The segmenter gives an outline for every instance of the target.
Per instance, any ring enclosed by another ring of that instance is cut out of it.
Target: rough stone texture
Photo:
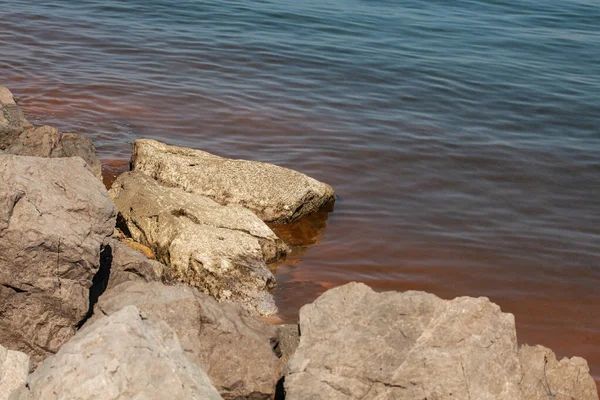
[[[304,306],[300,312],[300,345],[289,362],[285,385],[288,399],[480,399],[520,399],[519,382],[520,375],[514,320],[512,314],[503,314],[497,306],[485,298],[458,298],[446,302],[433,295],[420,292],[398,292],[376,293],[364,284],[352,283],[328,291],[311,304]]]
[[[74,157],[79,156],[86,162],[90,171],[101,180],[102,179],[101,168],[101,164],[96,155],[95,147],[90,139],[84,137],[73,133],[62,133],[56,128],[49,126],[44,126],[33,129],[29,129],[24,131],[14,140],[10,146],[6,148],[6,153],[18,155],[55,158],[60,157]]]
[[[519,355],[522,371],[522,379],[520,384],[523,399],[532,400],[598,400],[598,394],[595,383],[589,372],[587,361],[580,357],[566,358],[558,361],[554,353],[549,349],[539,345],[537,346],[522,346],[519,350]]]
[[[101,319],[79,331],[57,354],[47,359],[30,377],[28,381],[30,391],[23,387],[15,398],[20,400],[31,399],[77,399],[81,400],[132,399],[162,400],[167,399],[217,399],[221,398],[202,369],[189,360],[175,332],[165,322],[146,320],[134,306],[129,306],[108,317]]]
[[[168,323],[176,332],[188,357],[203,368],[224,399],[273,399],[277,382],[284,375],[284,364],[277,358],[271,346],[276,339],[276,328],[253,317],[240,307],[232,304],[220,304],[215,300],[193,288],[184,285],[166,286],[156,282],[148,283],[138,281],[125,283],[103,294],[96,306],[94,319],[102,315],[111,315],[124,306],[136,305],[150,321],[162,320]]]
[[[102,265],[107,266],[107,272],[103,286],[108,290],[124,282],[135,280],[140,280],[146,282],[159,281],[165,281],[164,272],[165,266],[158,262],[149,259],[141,253],[131,248],[118,240],[110,238],[105,241],[102,254]]]
[[[294,324],[284,324],[278,326],[278,342],[277,346],[275,350],[279,355],[283,363],[287,364],[289,360],[292,356],[296,350],[299,344],[300,338],[299,329],[298,325]]]
[[[122,175],[113,183],[110,193],[120,213],[120,217],[134,240],[152,248],[158,260],[169,266],[165,273],[172,280],[181,281],[199,288],[218,299],[238,302],[248,308],[264,315],[275,314],[276,308],[270,291],[275,285],[275,280],[264,261],[276,259],[287,251],[287,247],[261,220],[248,210],[236,205],[223,206],[205,197],[185,192],[181,189],[161,186],[153,179],[139,172],[130,172]]]
[[[0,345],[0,400],[7,400],[13,391],[18,389],[25,384],[28,376],[29,368],[29,358],[25,353],[8,350]]]
[[[11,349],[22,351],[30,355],[32,368],[48,355],[56,352],[61,345],[75,333],[76,326],[85,316],[89,308],[89,290],[94,276],[99,268],[102,241],[113,232],[116,212],[105,188],[86,168],[83,160],[79,158],[66,158],[54,159],[8,155],[0,155],[0,343]]]
[[[325,204],[335,199],[334,190],[328,185],[295,171],[268,163],[223,158],[203,151],[167,145],[153,140],[144,139],[134,141],[132,156],[133,170],[141,171],[170,186],[176,186],[188,191],[209,197],[221,204],[238,204],[250,209],[266,222],[289,222],[316,211]]]
[[[6,149],[23,131],[32,127],[30,123],[25,119],[24,115],[18,106],[11,92],[5,87],[0,86],[0,150]]]

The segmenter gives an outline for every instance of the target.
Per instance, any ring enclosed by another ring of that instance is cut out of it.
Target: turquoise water
[[[600,4],[595,1],[382,1],[378,0],[290,1],[59,1],[30,2],[8,0],[0,5],[0,83],[13,90],[32,122],[51,124],[92,137],[109,170],[123,169],[134,137],[151,137],[173,144],[199,148],[226,156],[267,161],[294,168],[332,184],[340,196],[333,213],[323,213],[296,226],[280,228],[279,233],[294,244],[294,254],[276,268],[279,287],[275,293],[284,320],[295,320],[298,308],[329,287],[353,280],[364,281],[379,290],[425,289],[444,297],[484,294],[517,316],[519,341],[549,345],[561,355],[586,356],[596,377],[600,374]]]

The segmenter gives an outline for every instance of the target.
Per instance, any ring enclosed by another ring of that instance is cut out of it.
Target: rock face
[[[539,379],[544,376],[521,359],[531,357],[522,351],[519,358],[513,315],[501,313],[499,307],[485,298],[462,297],[447,301],[430,294],[419,292],[396,292],[376,293],[363,284],[352,283],[328,291],[313,303],[303,307],[300,312],[300,345],[289,362],[285,385],[288,399],[482,399],[547,399],[546,391],[540,393]],[[569,370],[570,375],[563,373],[565,380],[550,387],[565,389],[565,394],[574,398],[593,399],[597,397],[578,397],[578,392],[572,390],[578,380],[589,382],[591,377],[574,378],[575,370],[587,375],[587,367],[577,361],[568,366],[558,366],[556,370]],[[521,363],[526,373],[522,374]]]
[[[277,312],[270,291],[275,285],[275,279],[264,263],[278,258],[287,251],[287,246],[258,218],[248,210],[236,205],[223,206],[205,197],[185,192],[178,188],[164,187],[148,176],[138,172],[124,173],[114,183],[109,193],[118,208],[120,217],[135,240],[152,248],[159,261],[169,266],[165,273],[172,280],[184,282],[196,287],[220,300],[234,301],[263,315],[270,315]]]
[[[138,281],[125,283],[103,294],[96,306],[95,315],[112,315],[122,308],[134,304],[149,321],[164,321],[175,330],[188,357],[204,369],[224,399],[249,399],[256,400],[273,398],[277,382],[284,375],[284,365],[276,356],[272,349],[272,342],[276,340],[276,328],[251,316],[239,306],[231,304],[220,304],[215,300],[193,288],[184,285],[166,286],[159,283],[146,283]]]
[[[95,145],[89,139],[73,133],[61,133],[58,129],[48,126],[44,126],[33,129],[24,130],[6,149],[6,153],[18,155],[55,158],[58,157],[72,157],[79,156],[85,161],[90,171],[98,178],[102,180],[101,168],[101,164],[96,155]]]
[[[29,357],[25,354],[20,352],[8,350],[2,346],[0,346],[0,400],[7,400],[13,391],[17,390],[26,382],[29,370]]]
[[[0,156],[0,343],[11,349],[23,351],[32,357],[32,367],[49,355],[57,351],[62,344],[75,333],[76,326],[85,316],[89,307],[89,290],[94,276],[99,269],[101,245],[104,239],[113,232],[116,212],[105,188],[86,168],[84,161],[79,158],[67,158],[53,159],[7,155]]]
[[[21,400],[30,399],[78,399],[82,400],[127,399],[146,399],[150,400],[177,399],[221,399],[203,370],[188,359],[175,332],[165,322],[146,320],[135,307],[129,306],[114,314],[96,321],[79,332],[55,355],[49,358],[29,377],[28,384],[30,390],[22,387],[16,398]]]
[[[105,278],[106,282],[102,285],[108,290],[124,282],[136,280],[147,282],[151,282],[156,281],[160,282],[165,280],[164,275],[165,266],[158,262],[149,259],[142,254],[117,240],[112,238],[106,240],[103,247],[102,256],[103,260],[102,265],[108,268]]]
[[[25,118],[22,112],[16,103],[12,94],[7,88],[0,86],[0,150],[6,149],[23,131],[32,127],[30,123]]]
[[[558,362],[554,353],[550,349],[539,346],[522,346],[519,350],[519,357],[522,369],[522,376],[521,385],[523,399],[532,400],[569,400],[573,399],[584,400],[598,400],[598,394],[594,380],[590,375],[590,371],[586,361],[581,357],[565,358]]]
[[[287,364],[289,360],[292,356],[296,350],[299,344],[300,337],[299,336],[299,329],[298,325],[292,324],[285,324],[277,326],[278,332],[278,344],[275,350],[279,354],[282,361]]]
[[[289,222],[316,211],[325,204],[335,199],[334,190],[328,185],[295,171],[267,163],[223,158],[203,151],[166,145],[157,141],[144,139],[135,141],[133,146],[132,161],[133,170],[144,172],[166,185],[179,187],[187,191],[209,197],[221,204],[239,204],[253,211],[263,220],[269,222]]]

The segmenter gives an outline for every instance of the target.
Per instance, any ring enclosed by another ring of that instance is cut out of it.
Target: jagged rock
[[[133,306],[128,306],[110,316],[98,320],[82,329],[53,356],[44,361],[28,380],[29,390],[23,387],[15,397],[20,400],[33,399],[77,399],[81,400],[132,399],[162,400],[167,399],[221,399],[206,374],[200,367],[189,360],[175,332],[165,322],[148,320]]]
[[[328,291],[311,304],[304,306],[300,312],[300,344],[289,363],[285,383],[288,399],[453,399],[504,400],[559,399],[564,397],[551,397],[563,393],[578,399],[595,399],[595,386],[585,362],[577,358],[559,363],[542,348],[523,348],[518,352],[513,314],[502,313],[499,307],[485,298],[458,297],[452,300],[443,300],[431,294],[413,291],[376,293],[364,284],[351,283]],[[545,375],[549,384],[544,386]],[[553,395],[544,390],[549,387]]]
[[[133,170],[144,172],[166,185],[179,187],[187,191],[209,197],[221,204],[238,204],[250,209],[266,222],[289,222],[314,212],[327,203],[333,201],[335,197],[333,189],[328,185],[295,171],[268,163],[223,158],[203,151],[167,145],[153,140],[144,139],[134,141],[132,156]]]
[[[8,155],[0,155],[0,343],[11,349],[23,351],[31,357],[31,364],[33,368],[44,358],[58,350],[62,344],[74,334],[77,326],[87,314],[89,307],[89,290],[94,276],[99,268],[101,246],[104,239],[113,232],[116,212],[105,188],[86,168],[84,160],[77,158],[64,158],[54,159]]]
[[[485,298],[458,298],[446,302],[433,295],[420,292],[396,292],[376,293],[364,284],[352,283],[328,291],[311,304],[304,306],[300,312],[300,345],[289,362],[285,385],[288,399],[450,399],[518,399],[520,395],[518,383],[520,375],[514,320],[512,314],[503,314],[498,307]]]
[[[558,361],[554,353],[550,349],[539,346],[521,346],[518,352],[522,371],[522,377],[520,385],[523,399],[530,400],[598,400],[598,394],[595,382],[590,375],[590,371],[586,360],[580,357],[566,358]]]
[[[6,153],[25,156],[46,157],[56,158],[59,157],[72,157],[79,156],[85,161],[90,171],[101,180],[102,179],[101,168],[101,164],[96,155],[96,150],[91,140],[82,136],[72,133],[63,133],[51,126],[44,126],[33,129],[24,130],[6,149]]]
[[[147,283],[136,281],[122,284],[104,293],[97,304],[94,318],[104,315],[111,315],[127,305],[135,305],[149,321],[163,320],[175,330],[188,357],[203,368],[224,399],[249,399],[256,400],[273,398],[277,382],[284,375],[284,365],[277,357],[272,349],[272,342],[276,341],[276,328],[251,316],[237,304],[220,304],[215,300],[193,288],[184,285],[166,286],[156,282]]]
[[[0,400],[7,400],[13,391],[18,389],[25,384],[28,376],[29,368],[29,358],[25,353],[9,350],[0,345]]]
[[[23,131],[32,127],[30,123],[25,119],[24,115],[18,106],[11,92],[5,87],[0,86],[0,150],[6,149]]]
[[[278,326],[278,343],[276,349],[275,349],[284,363],[287,364],[289,360],[292,356],[297,348],[299,344],[300,337],[298,325],[294,324],[283,324]]]
[[[277,311],[270,291],[275,285],[275,279],[264,263],[278,258],[287,251],[287,247],[261,220],[248,210],[236,205],[222,206],[208,198],[185,192],[178,188],[164,187],[148,176],[138,172],[131,172],[122,174],[114,183],[109,193],[118,208],[120,217],[134,240],[152,248],[159,261],[169,266],[164,273],[172,280],[184,282],[200,289],[218,299],[238,302],[247,308],[264,315],[271,315]]]

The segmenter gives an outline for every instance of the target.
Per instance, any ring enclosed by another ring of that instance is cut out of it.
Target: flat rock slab
[[[111,399],[145,399],[149,400],[180,399],[215,400],[221,398],[204,371],[188,359],[176,333],[165,322],[147,320],[135,306],[128,306],[108,317],[103,318],[82,329],[55,355],[47,359],[28,379],[28,388],[21,388],[14,400],[39,399],[49,400],[56,399],[100,400]]]
[[[276,308],[270,291],[275,285],[275,279],[264,262],[276,260],[287,252],[287,246],[252,212],[238,205],[223,206],[206,197],[195,195],[178,188],[161,186],[157,181],[139,171],[122,174],[114,183],[109,192],[119,211],[120,219],[135,240],[153,249],[158,261],[170,267],[164,271],[170,280],[183,282],[200,289],[218,299],[237,302],[249,309],[264,315],[275,314]]]
[[[583,359],[559,362],[537,348],[518,351],[513,314],[502,313],[499,307],[485,298],[458,297],[452,300],[443,300],[431,294],[411,291],[377,293],[364,284],[351,283],[328,291],[311,304],[304,306],[300,312],[300,344],[289,363],[285,383],[287,399],[468,399],[488,400],[497,399],[516,400],[568,398],[595,399],[595,386]],[[547,376],[549,385],[542,384]],[[546,375],[542,372],[545,364]]]
[[[189,359],[202,367],[224,399],[239,399],[265,400],[274,398],[277,382],[284,374],[284,363],[277,357],[272,348],[277,336],[275,327],[259,320],[237,305],[218,302],[211,297],[185,285],[167,286],[157,282],[146,283],[141,281],[125,283],[105,292],[97,303],[93,319],[107,315],[112,315],[124,307],[134,304],[149,321],[164,321],[175,330]]]
[[[0,345],[0,400],[7,400],[13,391],[17,390],[26,383],[29,371],[29,357],[25,354],[21,352],[9,350]]]
[[[116,210],[101,182],[87,170],[85,162],[79,158],[58,158],[54,159],[8,155],[0,155],[0,316],[0,343],[11,349],[23,351],[31,356],[31,363],[33,367],[50,354],[55,353],[63,343],[74,334],[78,324],[85,316],[89,308],[89,291],[94,276],[99,268],[101,247],[104,239],[113,232],[116,216]]]
[[[268,163],[224,158],[200,150],[171,146],[150,139],[141,139],[134,142],[132,156],[133,170],[143,172],[169,186],[175,186],[210,198],[221,204],[239,204],[253,211],[264,221],[282,223],[289,222],[314,212],[335,199],[335,193],[330,186],[298,172]]]

